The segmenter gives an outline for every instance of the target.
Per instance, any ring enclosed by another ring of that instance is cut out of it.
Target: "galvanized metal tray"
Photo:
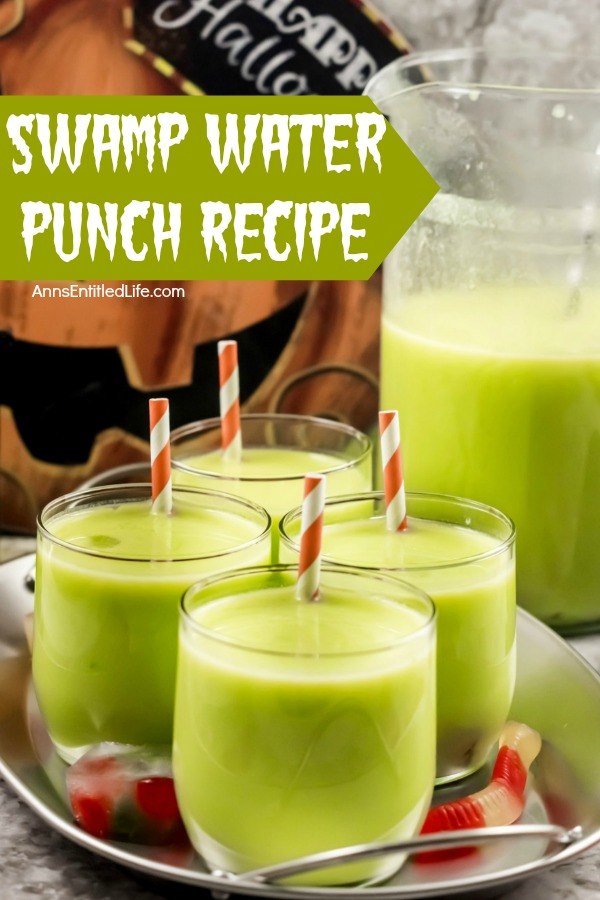
[[[65,767],[53,751],[38,711],[30,682],[30,659],[23,625],[25,616],[32,610],[33,598],[24,581],[33,563],[32,554],[0,565],[0,773],[18,794],[52,829],[99,855],[151,877],[198,886],[219,895],[235,893],[270,898],[301,898],[315,900],[334,898],[410,898],[445,897],[455,894],[491,895],[545,869],[576,857],[600,840],[600,677],[566,642],[525,612],[519,611],[517,685],[511,716],[539,730],[544,739],[542,752],[534,764],[526,808],[521,821],[528,826],[546,826],[551,822],[568,830],[581,826],[565,846],[542,835],[520,834],[484,844],[476,855],[458,860],[430,865],[406,864],[394,878],[382,885],[359,888],[302,888],[245,877],[234,879],[207,871],[199,857],[166,848],[161,849],[94,839],[74,825],[65,798]],[[436,802],[477,789],[487,776],[482,772],[476,778],[436,793]]]

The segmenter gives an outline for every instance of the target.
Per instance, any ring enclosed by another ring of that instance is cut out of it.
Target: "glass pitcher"
[[[367,91],[440,185],[439,193],[385,261],[381,380],[382,408],[399,408],[407,488],[412,490],[449,493],[485,502],[503,510],[516,521],[518,590],[520,604],[558,630],[572,633],[600,626],[600,82],[600,59],[499,54],[476,49],[410,55],[386,67],[370,82]]]

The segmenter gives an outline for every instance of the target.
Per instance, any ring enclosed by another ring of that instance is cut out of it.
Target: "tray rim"
[[[64,837],[81,847],[105,859],[154,879],[194,886],[208,890],[217,895],[242,894],[294,900],[327,900],[331,898],[351,898],[360,895],[376,898],[405,898],[411,900],[427,897],[445,897],[467,892],[483,891],[508,884],[513,884],[577,858],[600,842],[600,824],[589,834],[555,852],[529,862],[500,871],[437,882],[404,885],[387,885],[355,888],[341,887],[290,887],[266,882],[244,881],[243,876],[233,878],[215,874],[198,868],[189,869],[149,859],[124,848],[123,844],[94,838],[57,814],[30,788],[25,784],[0,754],[0,775],[20,799],[47,824]],[[520,621],[540,631],[564,652],[568,652],[597,684],[600,693],[600,674],[575,647],[534,616],[519,607],[517,613],[517,628]],[[24,553],[0,564],[0,576],[8,568],[26,568],[35,562],[35,553]]]

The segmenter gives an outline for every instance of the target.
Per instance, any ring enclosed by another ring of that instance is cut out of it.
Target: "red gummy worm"
[[[468,797],[430,809],[420,833],[425,834],[481,827],[485,827],[485,819],[479,803],[474,797]],[[472,854],[476,849],[472,847],[454,847],[440,850],[423,851],[416,856],[416,860],[421,863],[452,860]]]
[[[524,797],[529,767],[541,749],[541,739],[539,734],[525,725],[509,722],[505,727],[500,738],[500,746],[494,765],[490,782],[484,789],[467,797],[432,808],[425,819],[421,834],[429,834],[492,826],[513,824],[520,816],[524,806]],[[456,859],[475,852],[475,847],[453,847],[447,849],[424,851],[416,855],[416,862],[423,863]]]
[[[491,781],[503,781],[517,796],[523,796],[527,779],[527,771],[516,750],[505,745],[500,748],[493,769]]]

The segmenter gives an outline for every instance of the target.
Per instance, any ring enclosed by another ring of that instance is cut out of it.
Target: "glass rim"
[[[439,48],[408,53],[388,63],[371,77],[363,90],[363,95],[371,98],[376,103],[388,101],[415,88],[431,87],[435,85],[456,88],[481,89],[502,88],[507,91],[523,91],[550,94],[592,96],[600,95],[600,87],[589,88],[563,87],[552,85],[517,84],[511,83],[502,85],[489,83],[484,80],[473,81],[462,79],[454,81],[434,80],[416,84],[408,84],[395,90],[381,92],[381,85],[389,75],[421,68],[429,64],[454,62],[480,59],[526,61],[542,60],[551,62],[574,61],[598,65],[600,70],[600,54],[585,54],[579,57],[572,53],[559,51],[539,52],[534,51],[490,50],[480,45],[471,47],[461,47]]]
[[[251,548],[270,536],[272,525],[272,518],[265,508],[249,500],[225,492],[208,490],[185,486],[173,486],[173,493],[200,496],[214,497],[227,503],[244,507],[255,513],[265,522],[265,526],[260,533],[251,539],[216,553],[195,554],[191,556],[154,557],[150,556],[117,556],[113,553],[76,546],[52,533],[47,526],[48,517],[56,513],[56,509],[67,501],[96,497],[110,492],[133,493],[138,495],[135,499],[151,499],[151,483],[138,482],[109,485],[101,485],[67,493],[56,498],[46,504],[36,518],[38,533],[51,542],[72,552],[96,558],[120,562],[145,563],[161,564],[195,562],[226,557],[233,553]],[[145,497],[140,496],[143,487]]]
[[[297,414],[263,413],[250,413],[241,415],[241,421],[255,421],[263,419],[279,422],[286,420],[296,423],[301,423],[324,426],[353,437],[361,443],[362,447],[361,453],[351,460],[320,470],[320,473],[325,475],[348,469],[361,464],[371,453],[373,446],[371,438],[363,432],[351,425],[320,417]],[[172,453],[171,460],[172,468],[187,474],[215,479],[222,482],[261,483],[303,481],[305,473],[278,476],[274,478],[263,476],[250,476],[227,474],[197,468],[186,465],[185,461],[176,459]],[[222,427],[220,417],[212,417],[187,424],[176,429],[171,434],[171,448],[177,441]]]
[[[516,528],[514,521],[507,515],[493,506],[453,495],[438,493],[406,491],[407,502],[411,499],[441,502],[470,509],[493,516],[496,521],[502,522],[508,529],[508,536],[500,541],[498,545],[489,550],[467,556],[448,562],[409,566],[379,566],[358,565],[354,566],[365,572],[379,571],[384,572],[423,572],[432,570],[439,571],[467,566],[503,554],[515,544]],[[327,499],[325,503],[325,510],[331,506],[377,500],[385,502],[384,491],[371,491],[361,493],[344,495]],[[285,531],[286,526],[301,515],[302,506],[297,506],[282,517],[279,523],[279,538],[288,548],[298,551],[299,546]],[[336,561],[324,552],[321,558],[330,564]],[[460,525],[459,527],[469,528],[469,526]],[[438,518],[430,521],[440,521]]]
[[[122,484],[126,484],[129,482],[99,483],[103,477],[113,473],[113,475],[125,476],[140,469],[140,474],[143,469],[151,470],[151,464],[149,459],[149,460],[126,463],[109,468],[95,473],[83,482],[81,484],[77,490],[80,491],[96,488],[94,487],[114,486]]]
[[[215,584],[232,579],[263,576],[275,573],[297,574],[297,564],[277,564],[252,567],[247,567],[211,575],[201,579],[186,589],[179,602],[180,622],[202,636],[235,649],[264,656],[279,658],[314,658],[315,654],[275,650],[248,645],[232,639],[197,622],[186,605],[198,594]],[[401,588],[423,604],[427,609],[424,621],[412,631],[400,637],[393,643],[365,650],[319,653],[318,659],[334,659],[363,657],[387,652],[405,645],[410,641],[426,636],[427,632],[433,632],[437,619],[437,608],[432,598],[424,590],[385,571],[373,571],[351,566],[326,564],[321,566],[321,573],[336,575],[341,573],[361,578],[368,577]],[[207,601],[207,606],[224,598],[220,597]]]

